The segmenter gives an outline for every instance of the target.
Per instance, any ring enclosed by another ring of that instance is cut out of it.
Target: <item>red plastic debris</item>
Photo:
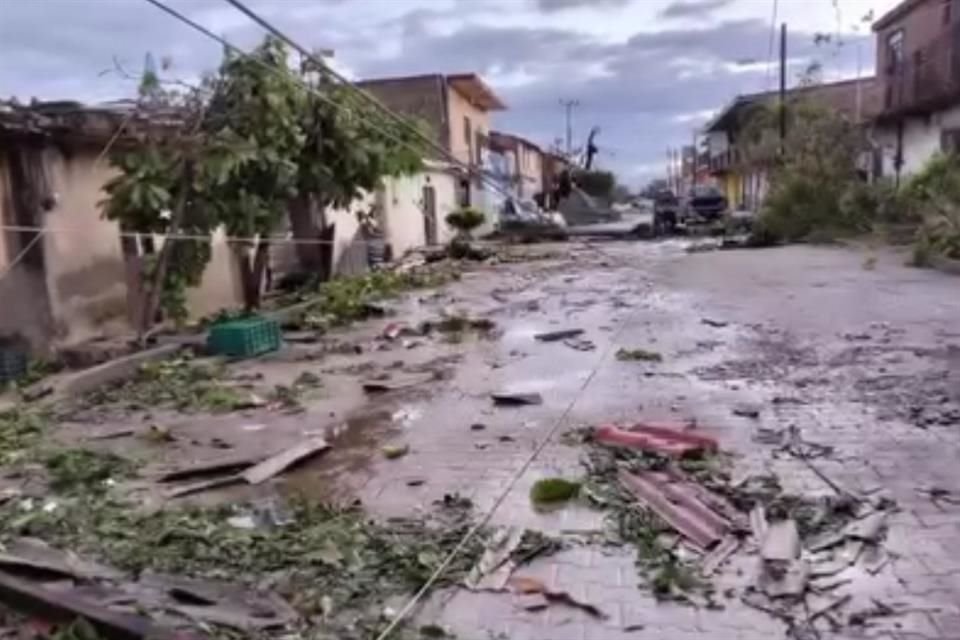
[[[386,325],[381,333],[381,337],[387,340],[396,340],[401,334],[403,327],[400,323],[393,322]]]
[[[634,448],[663,454],[672,457],[683,457],[697,455],[707,452],[714,452],[718,450],[718,442],[713,438],[668,427],[644,424],[638,424],[627,429],[614,425],[603,425],[596,428],[594,435],[598,442]]]
[[[708,550],[718,543],[733,527],[731,521],[712,508],[711,503],[718,499],[707,494],[706,490],[692,482],[661,472],[643,472],[634,474],[623,471],[619,474],[621,483],[642,502],[650,508],[679,533],[701,549]]]

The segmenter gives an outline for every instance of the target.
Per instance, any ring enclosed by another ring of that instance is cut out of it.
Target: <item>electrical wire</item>
[[[24,259],[31,248],[40,241],[49,230],[44,227],[18,227],[14,225],[8,226],[0,225],[0,229],[17,232],[31,232],[36,234],[13,259],[0,270],[0,282]],[[98,168],[136,113],[135,108],[127,114],[96,157],[92,166],[94,170]]]
[[[325,69],[364,99],[399,122],[410,130],[430,148],[439,153],[448,162],[477,177],[506,198],[514,196],[475,167],[465,163],[387,108],[374,98],[328,67],[324,62],[271,26],[268,30],[295,49],[312,62]],[[230,51],[297,85],[333,108],[350,112],[348,106],[337,102],[308,84],[296,76],[292,76],[252,55],[183,14],[159,0],[144,0],[153,6],[209,38],[217,42]],[[417,153],[422,153],[422,149],[382,128],[367,117],[366,121],[370,128],[386,138]],[[258,16],[255,19],[258,24],[270,24]],[[255,16],[256,14],[245,8],[244,14]]]
[[[624,321],[613,335],[608,346],[600,356],[569,403],[541,441],[508,482],[505,488],[498,496],[491,507],[467,532],[420,588],[398,612],[380,634],[376,636],[376,640],[385,640],[413,610],[427,594],[433,585],[442,575],[465,546],[490,520],[522,477],[551,441],[558,430],[564,423],[616,345],[623,330],[634,318],[638,312],[634,311]]]

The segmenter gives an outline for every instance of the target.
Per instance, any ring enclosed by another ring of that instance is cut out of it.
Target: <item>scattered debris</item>
[[[385,458],[390,460],[397,459],[406,455],[409,453],[410,449],[409,445],[405,444],[401,445],[384,445],[381,450]]]
[[[735,535],[727,535],[711,552],[704,557],[701,563],[701,573],[705,576],[709,576],[715,573],[723,563],[733,555],[740,548],[741,542]]]
[[[483,555],[463,582],[467,588],[473,590],[490,590],[499,591],[505,589],[508,581],[518,563],[514,562],[512,557],[515,550],[519,547],[524,535],[524,530],[514,527],[496,529],[491,535]]]
[[[620,348],[616,353],[617,360],[626,361],[663,362],[663,356],[658,352],[648,350],[640,348],[632,349]]]
[[[768,561],[791,561],[800,557],[801,546],[799,533],[796,521],[789,519],[768,524],[760,551],[762,559]]]
[[[509,584],[514,593],[522,596],[541,595],[550,603],[559,603],[579,609],[591,616],[600,619],[606,619],[606,615],[594,605],[576,600],[568,592],[554,591],[550,590],[543,582],[534,578],[515,576],[510,578]]]
[[[726,536],[734,528],[731,522],[716,511],[702,499],[702,491],[695,487],[690,483],[660,472],[630,473],[625,471],[620,473],[620,481],[638,500],[652,510],[675,530],[702,550],[709,550]]]
[[[265,481],[284,471],[291,466],[307,458],[329,449],[330,445],[322,437],[313,437],[305,440],[266,459],[243,472],[242,476],[248,483],[256,485]]]
[[[629,447],[663,454],[674,457],[689,457],[717,451],[718,445],[715,439],[672,428],[653,425],[637,424],[626,430],[613,425],[605,425],[595,428],[594,437],[598,442]]]
[[[498,392],[490,395],[495,405],[502,406],[511,406],[540,405],[543,401],[542,396],[538,393],[522,393]]]
[[[596,350],[596,345],[591,341],[586,339],[576,338],[564,340],[565,345],[575,350],[584,352]]]
[[[810,578],[810,569],[808,561],[797,559],[785,560],[763,561],[757,583],[758,588],[764,593],[772,598],[795,597],[802,595],[807,590],[807,584]]]
[[[475,431],[482,431],[486,429],[487,428],[485,424],[479,423],[474,423],[470,425],[470,430]]]
[[[400,379],[376,380],[367,380],[362,383],[363,390],[368,393],[380,393],[401,390],[427,383],[435,379],[433,374],[418,375]]]
[[[721,328],[726,327],[730,324],[725,321],[717,320],[704,317],[701,319],[701,323],[714,328]]]
[[[760,408],[754,405],[741,404],[733,407],[733,414],[737,416],[755,419],[759,417],[760,413]]]
[[[535,334],[534,338],[539,341],[544,342],[550,342],[564,340],[577,337],[586,332],[582,329],[576,328],[574,329],[567,329]]]
[[[576,497],[579,493],[581,487],[580,483],[571,481],[561,478],[545,478],[536,481],[531,488],[530,493],[530,500],[536,505],[547,505],[565,502]]]

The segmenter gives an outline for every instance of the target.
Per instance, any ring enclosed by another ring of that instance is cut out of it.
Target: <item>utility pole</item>
[[[567,100],[561,99],[559,104],[565,108],[566,139],[566,153],[569,159],[572,154],[572,139],[573,135],[572,128],[572,114],[573,108],[579,106],[579,101],[574,99],[569,99]]]
[[[786,69],[787,47],[787,26],[785,22],[781,24],[780,45],[780,75],[779,98],[779,125],[780,153],[782,158],[784,152],[787,124],[786,115]]]

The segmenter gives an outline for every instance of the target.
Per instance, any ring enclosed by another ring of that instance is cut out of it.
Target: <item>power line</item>
[[[237,55],[254,62],[270,72],[298,85],[302,89],[329,105],[340,110],[348,110],[347,106],[337,102],[295,76],[291,76],[279,69],[252,55],[220,36],[159,0],[145,0],[145,1],[202,34],[220,44],[226,49]],[[420,138],[426,141],[428,146],[439,152],[447,161],[475,175],[502,195],[512,198],[512,195],[483,173],[464,163],[407,123],[401,119],[399,119]],[[382,128],[368,118],[366,121],[370,128],[388,139],[420,154],[424,149],[416,147],[409,142]],[[345,80],[346,85],[352,87],[358,94],[370,100],[382,111],[387,112],[395,118],[400,118],[362,90]],[[291,45],[305,55],[310,61],[329,69],[324,63],[298,45]],[[343,77],[331,70],[332,76],[339,78]]]
[[[32,232],[36,234],[7,265],[0,269],[0,282],[4,279],[28,253],[32,247],[40,241],[49,230],[45,227],[25,227],[21,228],[0,226],[0,229],[25,232]],[[92,166],[95,170],[106,157],[110,150],[119,138],[136,113],[135,108],[125,115],[114,132],[96,157]]]
[[[229,4],[248,17],[264,29],[297,51],[305,58],[334,78],[368,104],[385,114],[397,124],[411,133],[425,145],[440,154],[450,162],[456,164],[470,173],[476,173],[481,180],[485,179],[482,168],[478,169],[467,163],[461,161],[449,151],[413,125],[405,118],[395,112],[334,69],[323,60],[244,4],[241,0],[224,0]],[[487,183],[507,198],[513,196],[494,181],[486,179]]]

